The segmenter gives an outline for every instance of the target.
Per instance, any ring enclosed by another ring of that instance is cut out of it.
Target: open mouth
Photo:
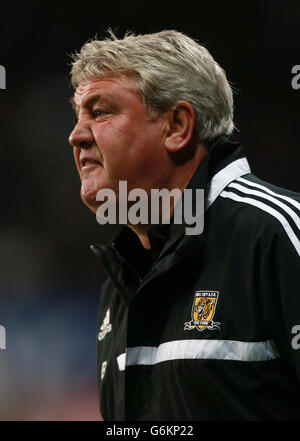
[[[84,158],[80,161],[81,163],[82,170],[87,170],[98,166],[102,166],[101,162],[95,160],[90,158]]]

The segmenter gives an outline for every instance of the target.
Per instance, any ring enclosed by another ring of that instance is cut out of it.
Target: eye
[[[107,115],[109,112],[107,110],[98,108],[99,109],[94,109],[92,113],[94,118],[98,118],[104,115]]]

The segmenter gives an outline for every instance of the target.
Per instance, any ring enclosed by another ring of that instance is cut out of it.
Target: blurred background
[[[164,11],[153,4],[126,5],[80,4],[66,7],[28,2],[20,6],[1,6],[0,31],[0,64],[6,68],[6,90],[0,90],[1,157],[0,176],[1,199],[0,270],[0,324],[6,328],[6,350],[0,350],[0,420],[99,420],[97,385],[96,346],[96,313],[105,273],[101,263],[89,249],[91,243],[108,243],[113,227],[102,227],[97,224],[95,216],[82,205],[79,194],[80,186],[67,139],[75,121],[68,101],[73,92],[69,82],[70,54],[79,50],[88,39],[105,37],[109,26],[121,37],[128,30],[143,33],[175,28],[196,39],[208,49],[223,68],[235,90],[235,120],[238,131],[235,137],[243,143],[253,172],[261,178],[283,187],[300,192],[299,167],[300,163],[299,124],[300,91],[292,88],[292,66],[300,64],[299,42],[300,6],[296,1],[261,1],[256,5],[252,2],[198,2],[196,7],[191,4],[172,5]]]

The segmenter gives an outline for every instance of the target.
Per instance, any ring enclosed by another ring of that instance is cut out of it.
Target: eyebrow
[[[83,99],[81,107],[86,107],[90,106],[96,102],[101,101],[102,101],[106,104],[112,104],[113,102],[113,97],[109,94],[101,94],[98,93],[91,95],[84,99]],[[74,97],[71,97],[70,100],[69,100],[76,115],[78,116],[78,107],[76,104]]]

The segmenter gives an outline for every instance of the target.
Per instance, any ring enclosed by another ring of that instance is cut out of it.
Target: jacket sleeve
[[[260,300],[263,306],[263,315],[271,337],[274,341],[280,356],[286,364],[292,375],[295,375],[300,385],[300,250],[299,231],[287,231],[281,227],[275,231],[263,253],[260,268],[259,294]]]

